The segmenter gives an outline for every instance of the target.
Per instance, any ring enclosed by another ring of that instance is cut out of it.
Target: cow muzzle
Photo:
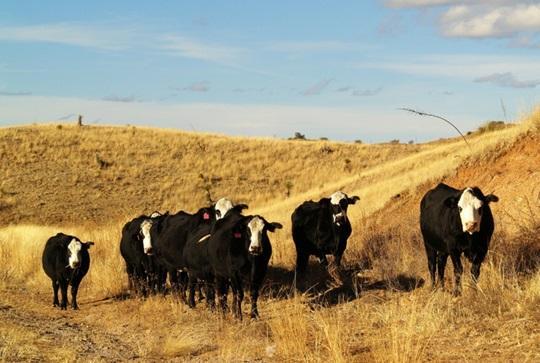
[[[249,253],[255,256],[257,256],[261,254],[262,252],[262,248],[259,246],[250,246],[248,252],[249,250]]]
[[[148,255],[152,255],[153,253],[153,248],[151,247],[147,247],[149,248],[144,248],[144,253]]]
[[[474,232],[478,232],[479,228],[479,226],[477,222],[467,222],[465,225],[465,231],[469,233],[469,234],[473,234]]]

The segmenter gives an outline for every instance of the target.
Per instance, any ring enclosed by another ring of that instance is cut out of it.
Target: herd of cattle
[[[243,215],[246,204],[233,205],[230,200],[223,198],[211,206],[202,208],[193,214],[182,211],[175,214],[153,212],[150,216],[143,215],[126,223],[122,230],[120,252],[125,261],[130,289],[138,293],[165,292],[167,279],[172,292],[184,298],[188,291],[187,303],[194,308],[197,286],[204,286],[204,296],[209,307],[215,309],[215,294],[222,312],[227,311],[227,294],[230,286],[233,296],[232,312],[237,318],[242,319],[241,307],[244,294],[244,282],[248,281],[251,305],[251,318],[258,317],[257,303],[259,292],[267,271],[272,249],[268,233],[283,227],[280,223],[268,221],[260,215]],[[463,252],[472,264],[471,273],[475,282],[479,278],[480,266],[486,255],[495,224],[488,204],[499,200],[494,194],[484,195],[478,187],[458,190],[441,183],[423,196],[420,207],[420,228],[423,235],[432,287],[444,286],[444,272],[448,255],[454,264],[454,294],[460,294],[460,280],[463,270],[460,257]],[[356,196],[350,197],[339,191],[318,201],[305,201],[292,212],[292,236],[297,252],[295,276],[297,289],[304,290],[305,273],[310,255],[316,256],[322,265],[331,272],[338,270],[352,229],[347,213],[348,207],[360,199]],[[68,285],[72,286],[71,307],[77,309],[77,287],[90,268],[89,248],[94,242],[82,242],[76,237],[60,233],[47,240],[42,259],[44,271],[51,278],[54,296],[52,304],[66,310]],[[334,255],[328,264],[327,255]],[[58,298],[59,288],[61,292],[61,303]],[[435,276],[438,268],[438,282]]]

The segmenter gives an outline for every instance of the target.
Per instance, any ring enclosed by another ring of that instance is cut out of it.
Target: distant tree
[[[364,142],[362,140],[358,139],[353,141],[355,142],[354,143],[358,144],[362,144]]]
[[[328,138],[326,137],[320,137],[320,140],[323,141],[328,141]]]
[[[388,143],[393,144],[399,144],[400,142],[400,140],[398,139],[393,139]]]
[[[83,117],[82,115],[78,115],[78,119],[77,124],[80,128],[81,127],[83,126]]]
[[[414,144],[414,140],[409,140],[408,143],[410,145]]]
[[[293,140],[306,140],[306,139],[305,135],[300,133],[301,132],[295,132],[293,137],[288,139]]]

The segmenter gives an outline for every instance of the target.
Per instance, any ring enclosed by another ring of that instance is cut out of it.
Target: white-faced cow
[[[60,306],[61,310],[66,310],[68,304],[67,293],[68,285],[71,285],[71,292],[72,296],[71,305],[72,309],[78,309],[77,300],[77,295],[79,284],[88,271],[90,266],[90,257],[88,251],[93,242],[81,242],[79,238],[61,233],[58,234],[48,239],[45,245],[42,257],[42,264],[45,272],[52,282],[53,294],[53,306]],[[60,303],[58,299],[58,292],[60,288],[62,301]]]
[[[136,293],[146,294],[148,292],[154,292],[163,291],[166,277],[166,271],[160,267],[152,253],[152,249],[149,230],[153,222],[163,216],[158,212],[153,212],[150,216],[142,215],[126,223],[122,230],[122,235],[120,243],[120,252],[126,264],[126,271],[128,276],[129,290],[133,289]]]
[[[306,201],[296,208],[291,217],[292,223],[292,234],[297,253],[296,268],[296,287],[303,291],[305,280],[305,274],[310,254],[318,257],[322,265],[329,268],[335,279],[340,279],[335,273],[339,273],[339,269],[342,257],[347,245],[347,241],[352,232],[352,228],[347,215],[348,206],[361,199],[357,196],[349,197],[344,193],[340,191],[334,193],[328,198],[323,198],[317,202],[313,201]],[[334,256],[333,265],[329,266],[326,257],[329,253]]]
[[[426,193],[422,199],[420,207],[420,225],[428,260],[428,267],[432,283],[432,288],[436,286],[435,274],[438,269],[439,285],[444,286],[444,272],[448,256],[450,256],[454,267],[455,280],[453,293],[457,296],[461,291],[461,277],[463,270],[461,262],[462,252],[472,262],[471,273],[474,281],[478,280],[481,264],[485,258],[494,229],[494,222],[489,203],[498,201],[498,197],[492,194],[484,195],[478,187],[466,188],[461,190],[455,189],[442,183]]]
[[[274,232],[277,228],[282,228],[281,224],[275,222],[270,223],[260,216],[243,216],[238,213],[232,213],[217,221],[215,227],[206,243],[208,252],[208,257],[216,283],[216,288],[221,308],[224,313],[227,309],[227,291],[230,283],[233,294],[233,313],[237,318],[242,319],[241,305],[244,296],[243,279],[246,278],[249,282],[250,287],[251,315],[252,319],[258,317],[257,301],[261,285],[265,277],[272,251],[267,232]]]

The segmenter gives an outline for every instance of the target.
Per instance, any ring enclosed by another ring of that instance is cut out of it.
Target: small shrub
[[[489,121],[481,125],[478,129],[478,133],[482,134],[482,133],[494,131],[498,130],[503,129],[507,126],[504,121]]]
[[[357,144],[361,144],[364,142],[362,140],[358,139],[353,141],[355,142],[353,143]]]

